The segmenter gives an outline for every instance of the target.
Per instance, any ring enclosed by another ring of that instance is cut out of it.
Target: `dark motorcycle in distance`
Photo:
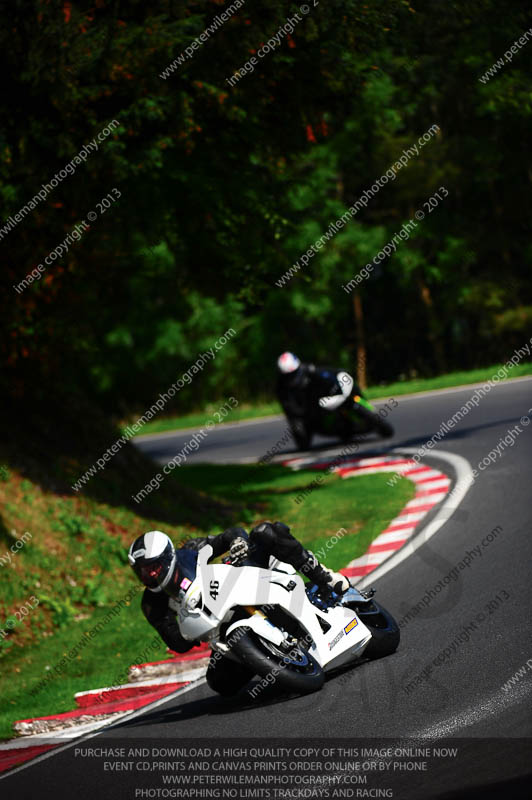
[[[392,397],[390,401],[391,407],[386,403],[384,407],[378,410],[360,394],[355,394],[347,398],[338,409],[332,410],[317,408],[311,418],[305,419],[297,418],[288,419],[292,435],[299,449],[305,450],[309,448],[313,436],[317,434],[325,437],[338,438],[345,442],[359,435],[375,432],[383,438],[391,438],[394,434],[394,428],[386,419],[390,410],[398,406],[398,402]]]

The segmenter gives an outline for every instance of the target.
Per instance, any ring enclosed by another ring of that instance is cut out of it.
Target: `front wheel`
[[[379,417],[379,419],[376,424],[377,426],[377,432],[384,438],[389,438],[393,437],[395,432],[393,426],[389,423]]]
[[[254,673],[266,680],[268,684],[274,684],[283,691],[300,694],[306,694],[316,691],[322,687],[325,679],[323,671],[317,661],[300,646],[295,644],[289,651],[284,651],[274,644],[249,629],[232,647],[233,653],[238,656],[242,664]]]
[[[360,404],[357,404],[355,407],[358,414],[361,418],[365,420],[369,427],[369,430],[375,430],[378,434],[384,438],[391,438],[394,434],[394,430],[393,426],[381,417],[379,413]]]

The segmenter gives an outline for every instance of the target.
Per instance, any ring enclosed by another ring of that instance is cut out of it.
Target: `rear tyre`
[[[273,678],[267,682],[273,683],[280,689],[289,693],[306,694],[319,690],[323,685],[325,678],[323,671],[317,661],[301,647],[296,646],[288,653],[284,652],[272,643],[264,639],[250,629],[246,634],[242,635],[232,648],[233,652],[237,655],[245,667],[262,678]]]
[[[297,446],[301,450],[306,450],[310,447],[312,436],[312,434],[303,420],[290,420],[290,428],[292,436]]]
[[[400,630],[394,618],[386,609],[375,602],[373,601],[363,605],[357,604],[354,608],[361,621],[369,628],[372,634],[372,638],[364,651],[363,656],[372,659],[377,659],[391,654],[396,651],[400,641]]]
[[[223,696],[228,697],[237,694],[254,676],[253,672],[237,662],[225,657],[219,656],[213,651],[209,663],[206,675],[206,679],[209,686],[212,690]]]

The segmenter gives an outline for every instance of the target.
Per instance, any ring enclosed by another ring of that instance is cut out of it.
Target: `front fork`
[[[295,647],[299,645],[298,639],[285,630],[280,631],[284,634],[284,639],[279,646],[281,651],[288,653]],[[268,618],[261,609],[251,606],[243,606],[241,607],[251,615],[249,616],[257,616],[268,621],[269,622]]]
[[[360,405],[367,410],[376,413],[375,409],[370,402],[360,395],[354,395],[353,400],[355,403]]]
[[[353,405],[348,407],[345,405],[339,409],[340,413],[345,419],[347,424],[351,426],[355,425],[355,430],[360,430],[360,420],[363,419],[364,415],[362,411],[357,414],[357,406],[373,414],[377,413],[373,406],[363,396],[356,394],[352,396]]]

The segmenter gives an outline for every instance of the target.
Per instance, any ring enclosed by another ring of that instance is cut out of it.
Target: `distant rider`
[[[278,371],[277,396],[292,427],[296,428],[302,423],[311,425],[316,416],[324,410],[331,411],[338,409],[353,393],[360,394],[360,390],[349,373],[340,369],[317,366],[311,363],[303,363],[297,356],[290,352],[284,352],[277,360]]]

